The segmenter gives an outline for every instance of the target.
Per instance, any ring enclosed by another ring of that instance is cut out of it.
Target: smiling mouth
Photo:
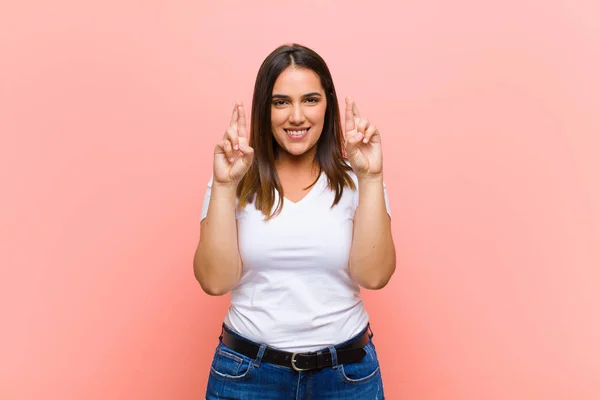
[[[298,138],[302,137],[309,131],[310,127],[309,128],[297,129],[284,129],[288,135],[294,138]]]

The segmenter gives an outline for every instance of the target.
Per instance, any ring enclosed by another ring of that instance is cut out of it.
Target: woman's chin
[[[311,150],[311,147],[306,145],[307,144],[299,144],[301,143],[296,144],[292,143],[293,144],[287,144],[284,149],[286,153],[290,155],[295,157],[299,157],[304,155]]]

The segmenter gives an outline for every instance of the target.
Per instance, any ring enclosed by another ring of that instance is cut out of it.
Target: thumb
[[[239,151],[242,153],[242,157],[245,159],[247,159],[251,160],[253,157],[254,153],[254,149],[246,144],[242,143],[239,147]]]

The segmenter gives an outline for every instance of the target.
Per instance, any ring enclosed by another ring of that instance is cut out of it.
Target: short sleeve
[[[392,216],[389,201],[387,193],[387,189],[385,183],[385,182],[383,183],[384,197],[386,209],[387,212],[391,219]]]
[[[200,221],[201,221],[206,218],[208,211],[208,207],[210,202],[212,185],[213,181],[213,177],[211,175],[211,179],[210,177],[204,196],[204,198],[202,203],[201,216]]]

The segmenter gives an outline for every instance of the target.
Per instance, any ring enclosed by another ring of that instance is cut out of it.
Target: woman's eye
[[[310,103],[317,103],[318,101],[318,99],[316,98],[309,98],[306,100]]]
[[[272,103],[276,106],[281,106],[285,104],[285,101],[281,100],[277,100]]]

